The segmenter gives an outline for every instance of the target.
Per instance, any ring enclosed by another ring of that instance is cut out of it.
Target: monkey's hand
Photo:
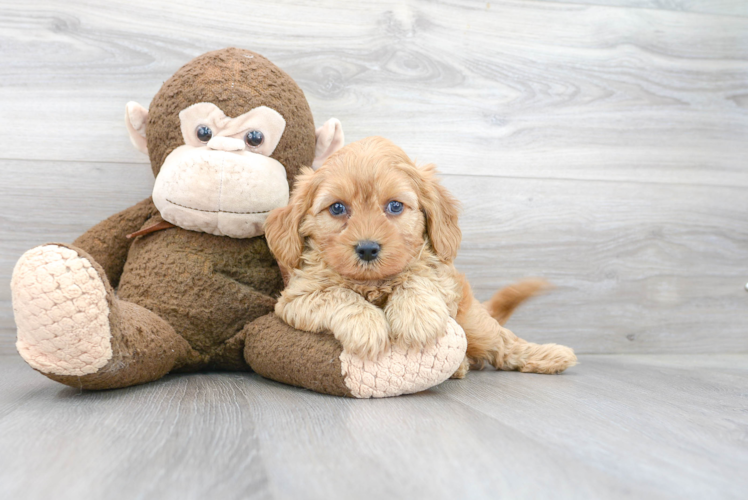
[[[124,268],[129,248],[135,239],[128,239],[126,235],[140,230],[148,220],[158,214],[152,200],[148,198],[131,207],[111,216],[88,230],[74,241],[73,245],[83,250],[93,257],[96,262],[102,266],[111,285],[116,288],[118,284]]]

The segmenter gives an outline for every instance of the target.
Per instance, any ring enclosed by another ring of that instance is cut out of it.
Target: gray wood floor
[[[586,355],[577,368],[559,377],[500,372],[472,372],[464,381],[448,381],[433,390],[411,396],[381,400],[350,400],[325,396],[271,382],[252,374],[218,373],[168,377],[160,382],[118,391],[84,393],[58,385],[33,372],[18,357],[0,357],[0,497],[9,499],[138,498],[154,499],[245,498],[318,498],[322,499],[439,498],[744,498],[748,487],[748,390],[748,355]]]
[[[91,0],[0,0],[0,361],[0,499],[9,498],[747,498],[748,481],[748,270],[748,2],[742,0],[313,1]],[[544,276],[558,288],[522,307],[509,326],[531,341],[567,343],[583,354],[579,366],[558,377],[481,372],[418,395],[379,401],[352,401],[313,394],[245,374],[221,373],[169,377],[150,385],[112,392],[82,393],[52,383],[26,366],[15,353],[9,282],[14,263],[25,250],[48,241],[71,241],[98,221],[148,196],[154,182],[147,162],[129,143],[122,120],[125,103],[133,99],[146,106],[163,81],[193,56],[229,45],[263,52],[295,78],[304,89],[319,125],[332,115],[342,120],[349,141],[376,134],[391,138],[420,161],[437,163],[448,186],[463,203],[463,244],[457,261],[481,299],[517,277]]]

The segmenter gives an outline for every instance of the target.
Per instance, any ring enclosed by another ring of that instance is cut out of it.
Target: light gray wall
[[[420,161],[437,163],[447,185],[464,204],[464,239],[458,262],[482,299],[499,287],[524,276],[544,276],[558,286],[553,292],[526,305],[508,325],[528,340],[565,342],[583,353],[748,352],[748,202],[748,3],[740,0],[621,0],[478,2],[235,1],[217,3],[191,0],[173,3],[138,0],[97,2],[40,0],[32,2],[0,1],[0,118],[0,353],[13,353],[14,331],[9,286],[13,264],[25,249],[49,241],[70,241],[99,220],[148,196],[153,182],[146,159],[131,147],[123,126],[124,105],[131,99],[146,105],[164,80],[192,57],[227,45],[260,51],[293,76],[305,90],[318,124],[334,115],[343,121],[348,142],[373,134],[391,138]]]

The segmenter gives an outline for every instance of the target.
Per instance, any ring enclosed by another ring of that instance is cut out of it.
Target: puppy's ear
[[[268,216],[265,223],[265,236],[269,247],[283,270],[289,271],[298,267],[300,258],[303,251],[304,242],[300,234],[300,226],[303,219],[310,209],[318,183],[314,179],[314,172],[308,168],[303,168],[301,174],[296,178],[295,187],[287,206],[273,210]]]
[[[461,242],[461,232],[458,223],[460,204],[440,183],[436,176],[436,170],[434,164],[430,164],[417,168],[421,178],[420,187],[420,202],[426,215],[427,232],[433,248],[439,258],[446,262],[452,262],[455,258]]]

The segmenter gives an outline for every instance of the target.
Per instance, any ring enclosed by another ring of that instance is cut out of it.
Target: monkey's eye
[[[329,211],[333,216],[337,216],[344,215],[347,211],[346,207],[343,203],[339,202],[335,202],[329,207]]]
[[[259,146],[263,143],[264,139],[263,133],[257,130],[247,132],[245,136],[245,141],[248,146],[254,148]]]
[[[395,200],[389,202],[386,208],[386,211],[391,214],[395,215],[399,215],[403,211],[404,207],[403,203]]]
[[[196,129],[196,136],[201,142],[206,143],[212,138],[212,130],[208,127],[204,125],[199,125]]]

